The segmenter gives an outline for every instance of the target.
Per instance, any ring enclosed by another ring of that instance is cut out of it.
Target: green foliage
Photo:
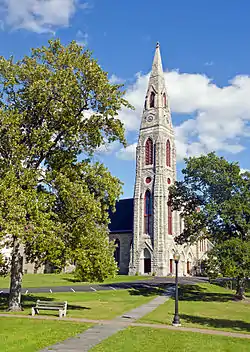
[[[82,52],[82,47],[73,42],[64,47],[59,40],[50,40],[48,46],[32,50],[32,54],[17,62],[11,59],[0,58],[0,202],[0,234],[2,238],[9,234],[9,245],[16,243],[23,244],[27,260],[34,262],[38,265],[48,261],[61,268],[68,260],[77,262],[88,280],[99,278],[100,280],[117,271],[112,255],[113,245],[107,242],[108,208],[113,207],[121,192],[121,183],[102,164],[94,163],[91,157],[97,148],[105,143],[117,140],[125,145],[124,128],[117,116],[119,111],[123,106],[132,108],[124,98],[124,92],[121,85],[110,84],[107,75],[93,58],[88,50]]]
[[[207,238],[213,243],[214,247],[209,256],[209,262],[206,269],[211,272],[215,276],[220,273],[227,276],[240,277],[247,277],[250,273],[250,192],[250,172],[242,173],[238,164],[229,162],[222,157],[216,156],[214,152],[205,156],[193,157],[185,160],[186,166],[183,172],[184,176],[184,180],[176,183],[171,189],[172,202],[173,208],[179,210],[185,221],[185,228],[178,239],[178,243],[193,242],[200,238]],[[198,207],[200,211],[196,211]]]
[[[220,244],[218,244],[213,248],[209,254],[209,260],[211,257],[211,263],[215,262],[214,263],[219,269],[223,276],[234,277],[238,277],[242,278],[250,276],[250,241],[243,241],[237,238],[233,238]]]
[[[9,264],[8,259],[7,261],[4,257],[0,252],[0,276],[6,276],[8,274]]]

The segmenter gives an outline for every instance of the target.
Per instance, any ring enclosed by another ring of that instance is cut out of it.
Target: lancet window
[[[150,108],[155,107],[155,93],[152,91],[150,94],[150,103],[149,106],[150,104]]]
[[[152,208],[152,199],[151,194],[149,190],[148,189],[145,193],[144,202],[144,232],[148,234],[152,233],[151,232],[151,226]]]
[[[148,138],[146,142],[145,149],[145,164],[148,165],[152,165],[153,163],[153,142],[151,138]]]
[[[173,234],[172,221],[172,212],[171,205],[171,201],[170,197],[167,204],[168,214],[168,234],[171,235]]]
[[[167,140],[166,147],[166,165],[169,167],[171,167],[171,147],[170,142],[171,141]]]

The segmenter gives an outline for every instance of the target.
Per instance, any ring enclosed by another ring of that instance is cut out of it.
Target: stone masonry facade
[[[176,153],[175,140],[168,97],[165,82],[161,59],[159,42],[157,43],[143,110],[136,154],[136,173],[134,191],[134,197],[133,228],[132,233],[111,233],[110,239],[119,241],[119,261],[120,273],[139,274],[152,274],[159,276],[174,275],[175,269],[173,257],[176,250],[180,253],[179,275],[184,276],[194,274],[199,260],[205,253],[207,249],[205,245],[201,247],[198,243],[192,246],[177,246],[174,240],[182,231],[184,224],[178,212],[170,210],[169,188],[176,180]]]

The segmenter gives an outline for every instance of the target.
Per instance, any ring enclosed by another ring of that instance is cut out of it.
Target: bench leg
[[[63,311],[61,310],[59,310],[59,316],[61,319],[63,315]]]
[[[30,308],[32,309],[32,316],[36,316],[34,315],[39,314],[38,308],[37,310],[35,307]]]

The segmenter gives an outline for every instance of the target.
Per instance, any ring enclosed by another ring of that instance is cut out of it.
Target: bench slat
[[[59,302],[49,301],[51,302],[45,301],[37,301],[36,303],[36,307],[40,307],[41,306],[48,307],[46,306],[51,307],[49,306],[63,308],[67,306],[67,302]]]
[[[35,307],[41,310],[60,310],[60,308],[58,307],[48,307],[38,306],[40,307]]]
[[[66,305],[64,304],[60,304],[52,303],[54,304],[50,303],[52,304],[38,303],[37,306],[43,305],[44,306],[56,306],[63,307]]]

